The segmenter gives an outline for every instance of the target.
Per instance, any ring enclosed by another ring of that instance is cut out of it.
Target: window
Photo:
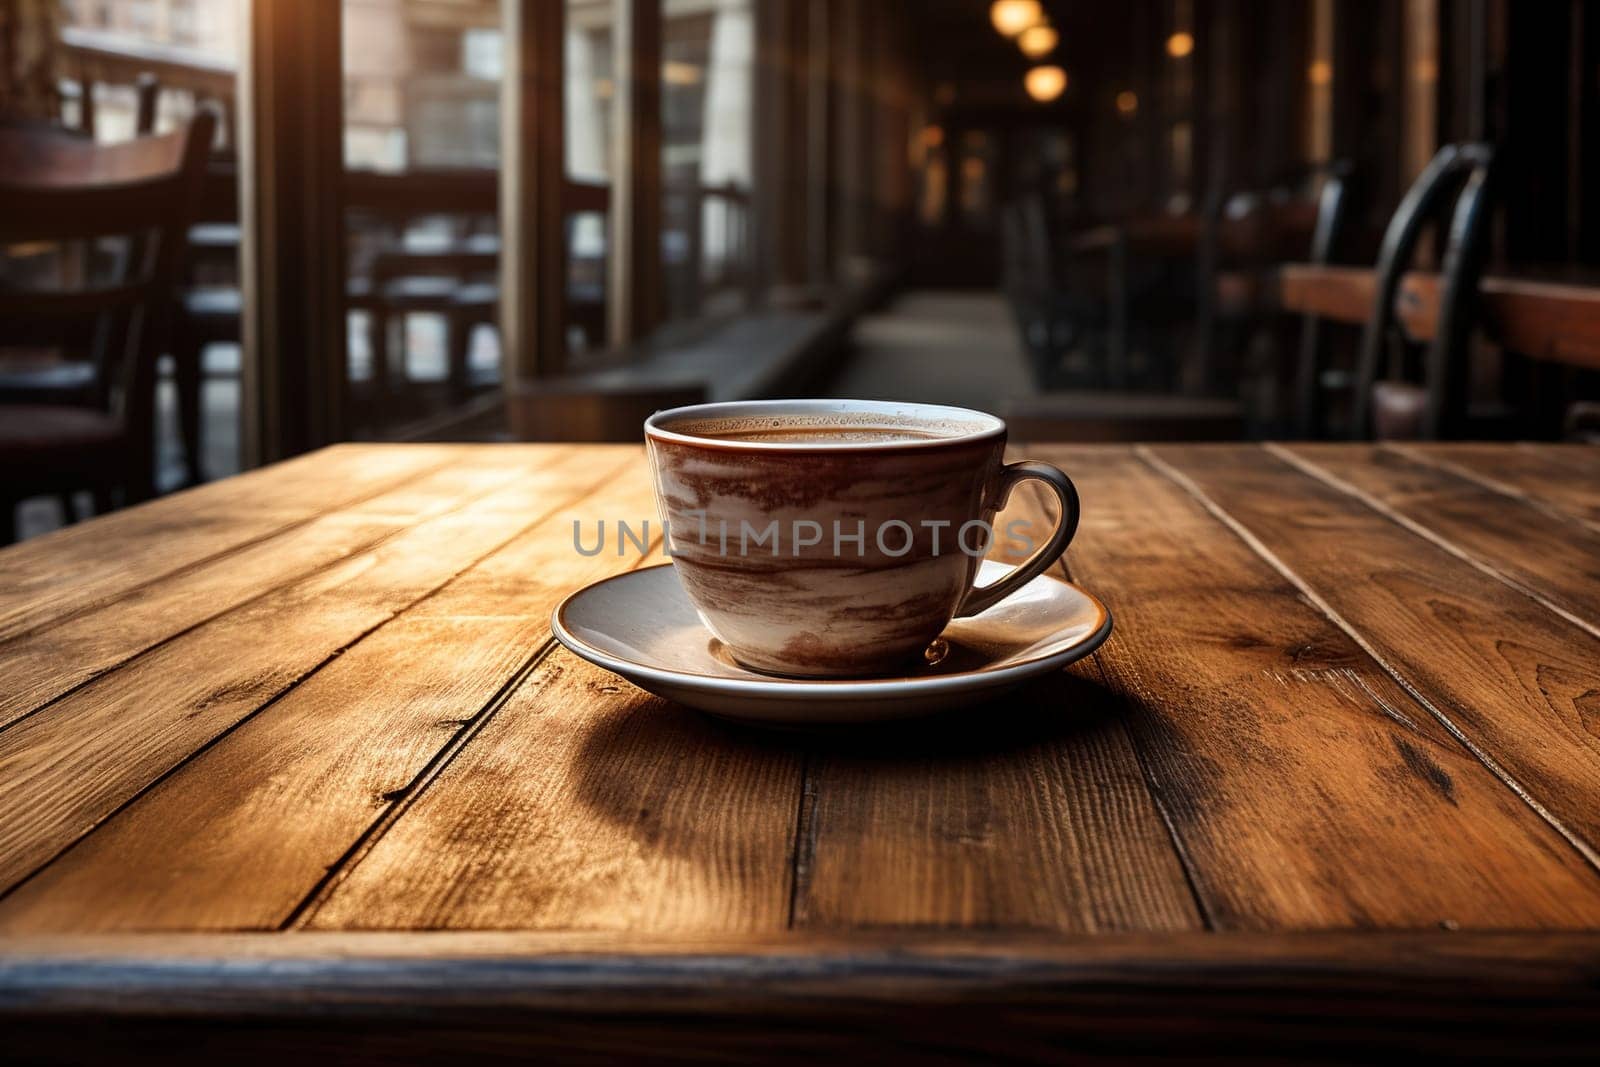
[[[499,382],[499,350],[496,327],[499,268],[498,250],[499,80],[503,68],[500,0],[343,0],[347,291],[347,384],[352,432],[361,437],[381,437],[458,404]]]
[[[665,0],[661,73],[663,205],[662,261],[668,318],[686,318],[738,309],[752,268],[751,222],[754,14],[749,0],[709,3],[704,0]]]

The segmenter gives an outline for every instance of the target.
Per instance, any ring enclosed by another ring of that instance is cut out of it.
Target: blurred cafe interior
[[[339,441],[633,441],[650,411],[695,401],[813,394],[960,403],[1006,415],[1016,439],[1044,442],[1399,438],[1600,440],[1600,6],[1578,0],[874,0],[0,0],[0,544]]]

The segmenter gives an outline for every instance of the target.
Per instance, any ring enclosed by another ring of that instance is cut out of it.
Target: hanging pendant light
[[[1017,38],[1018,45],[1025,56],[1031,59],[1041,59],[1055,49],[1059,41],[1059,33],[1048,24],[1040,24],[1024,30]]]
[[[1037,0],[995,0],[990,9],[991,22],[996,31],[1007,37],[1014,37],[1045,21],[1042,6]]]
[[[1068,81],[1067,74],[1062,67],[1054,65],[1042,65],[1031,68],[1025,76],[1024,85],[1029,96],[1037,102],[1048,103],[1058,98],[1066,89]]]

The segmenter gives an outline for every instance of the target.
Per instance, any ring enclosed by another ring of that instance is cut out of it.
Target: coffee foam
[[[712,438],[732,438],[756,442],[764,440],[779,442],[794,436],[825,438],[831,443],[880,443],[897,440],[911,441],[960,437],[981,432],[989,427],[972,420],[934,418],[869,411],[777,414],[688,419],[661,425],[661,429],[674,433]]]

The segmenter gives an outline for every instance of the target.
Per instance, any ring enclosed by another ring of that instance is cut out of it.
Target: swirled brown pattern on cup
[[[741,447],[736,439],[682,441],[649,437],[648,442],[659,508],[670,529],[670,548],[681,580],[710,630],[747,666],[770,672],[806,676],[856,676],[898,669],[923,650],[948,622],[977,568],[978,557],[962,549],[961,528],[973,519],[992,520],[995,502],[985,498],[1000,466],[1004,437],[919,442],[913,446],[846,450],[769,450]],[[981,532],[969,529],[966,545],[980,550]]]

